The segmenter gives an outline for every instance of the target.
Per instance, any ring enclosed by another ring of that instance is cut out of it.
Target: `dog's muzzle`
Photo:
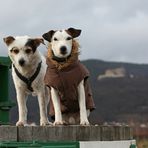
[[[64,55],[67,53],[67,49],[66,46],[62,46],[60,49],[60,53]]]
[[[20,59],[19,61],[19,65],[22,66],[24,66],[25,62],[25,60],[24,59]]]

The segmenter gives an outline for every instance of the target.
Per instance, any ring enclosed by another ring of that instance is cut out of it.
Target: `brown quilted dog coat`
[[[80,82],[84,79],[85,92],[86,100],[86,108],[92,110],[95,108],[89,83],[88,82],[89,73],[85,66],[83,65],[77,60],[68,66],[64,68],[59,70],[50,60],[48,57],[46,62],[48,66],[44,80],[46,85],[50,88],[51,87],[55,88],[57,90],[60,97],[61,107],[62,113],[72,113],[79,112],[78,93],[77,89]],[[51,98],[50,101],[50,110],[49,114],[52,116],[54,116],[54,109],[52,101],[55,98]]]

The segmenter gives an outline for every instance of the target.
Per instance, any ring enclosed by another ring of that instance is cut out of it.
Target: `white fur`
[[[62,30],[63,31],[56,31],[53,36],[51,41],[52,49],[55,55],[59,57],[66,57],[70,55],[72,48],[72,40],[67,40],[66,41],[67,37],[71,37],[66,31]],[[87,116],[89,116],[89,109],[87,112],[86,108],[85,97],[84,84],[84,80],[82,80],[78,86],[78,92],[79,94],[78,98],[80,110],[80,124],[83,125],[89,125],[89,122]],[[53,103],[55,111],[55,120],[54,125],[61,124],[63,124],[62,114],[61,112],[59,98],[57,90],[56,90],[53,88],[51,88],[51,95],[53,99]],[[66,46],[67,50],[67,54],[63,56],[63,55],[60,54],[60,47],[62,46]],[[57,41],[54,41],[55,36],[57,39]]]
[[[55,111],[55,120],[54,125],[56,125],[63,124],[62,115],[61,111],[60,102],[57,90],[52,87],[51,88],[51,97],[55,99],[53,99],[53,104]]]
[[[33,54],[33,52],[30,54],[26,54],[24,51],[26,47],[24,46],[30,37],[26,36],[22,36],[20,37],[15,37],[15,40],[8,46],[9,52],[9,55],[12,61],[12,62],[21,74],[27,78],[32,76],[35,72],[38,65],[38,63],[42,61],[41,68],[39,73],[35,80],[33,81],[32,86],[33,90],[34,90],[33,94],[38,96],[38,99],[40,111],[40,125],[44,126],[49,123],[47,115],[47,107],[49,100],[49,96],[47,88],[45,86],[44,81],[44,77],[46,70],[46,61],[45,59],[37,49]],[[16,90],[17,95],[18,109],[19,115],[19,119],[17,123],[15,124],[18,126],[22,125],[23,126],[27,125],[27,109],[26,105],[27,95],[31,93],[27,88],[27,85],[16,75],[13,65],[12,68],[12,74]],[[19,53],[17,54],[11,53],[10,50],[13,48],[17,48],[19,51]],[[25,64],[24,66],[20,66],[18,62],[18,61],[23,58],[25,60]],[[33,105],[32,103],[32,107],[34,107]]]
[[[85,97],[84,82],[84,81],[83,79],[78,86],[78,95],[80,96],[78,96],[80,111],[80,124],[83,125],[89,125],[89,122],[87,118],[86,102]]]
[[[56,31],[52,37],[51,42],[51,46],[55,56],[59,57],[60,58],[64,58],[70,55],[72,46],[72,40],[67,40],[68,37],[72,37],[64,30],[60,31]],[[65,46],[67,50],[67,53],[65,54],[64,55],[60,53],[60,48],[63,46]],[[54,40],[56,37],[57,41]]]

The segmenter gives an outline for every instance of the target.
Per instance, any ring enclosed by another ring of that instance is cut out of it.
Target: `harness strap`
[[[16,75],[25,83],[26,83],[28,90],[31,90],[29,91],[33,92],[33,89],[31,85],[32,85],[32,83],[38,75],[40,71],[41,67],[42,61],[38,64],[38,66],[34,74],[29,78],[24,77],[18,70],[15,66],[13,63],[13,65]]]

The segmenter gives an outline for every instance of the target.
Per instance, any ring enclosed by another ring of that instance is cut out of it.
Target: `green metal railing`
[[[10,59],[7,57],[0,57],[0,124],[8,124],[9,122],[9,112],[12,106],[16,105],[15,104],[9,100],[9,70],[11,63]]]
[[[32,142],[0,142],[0,148],[79,148],[79,142],[58,142],[60,141],[56,142],[44,142],[34,141]]]

